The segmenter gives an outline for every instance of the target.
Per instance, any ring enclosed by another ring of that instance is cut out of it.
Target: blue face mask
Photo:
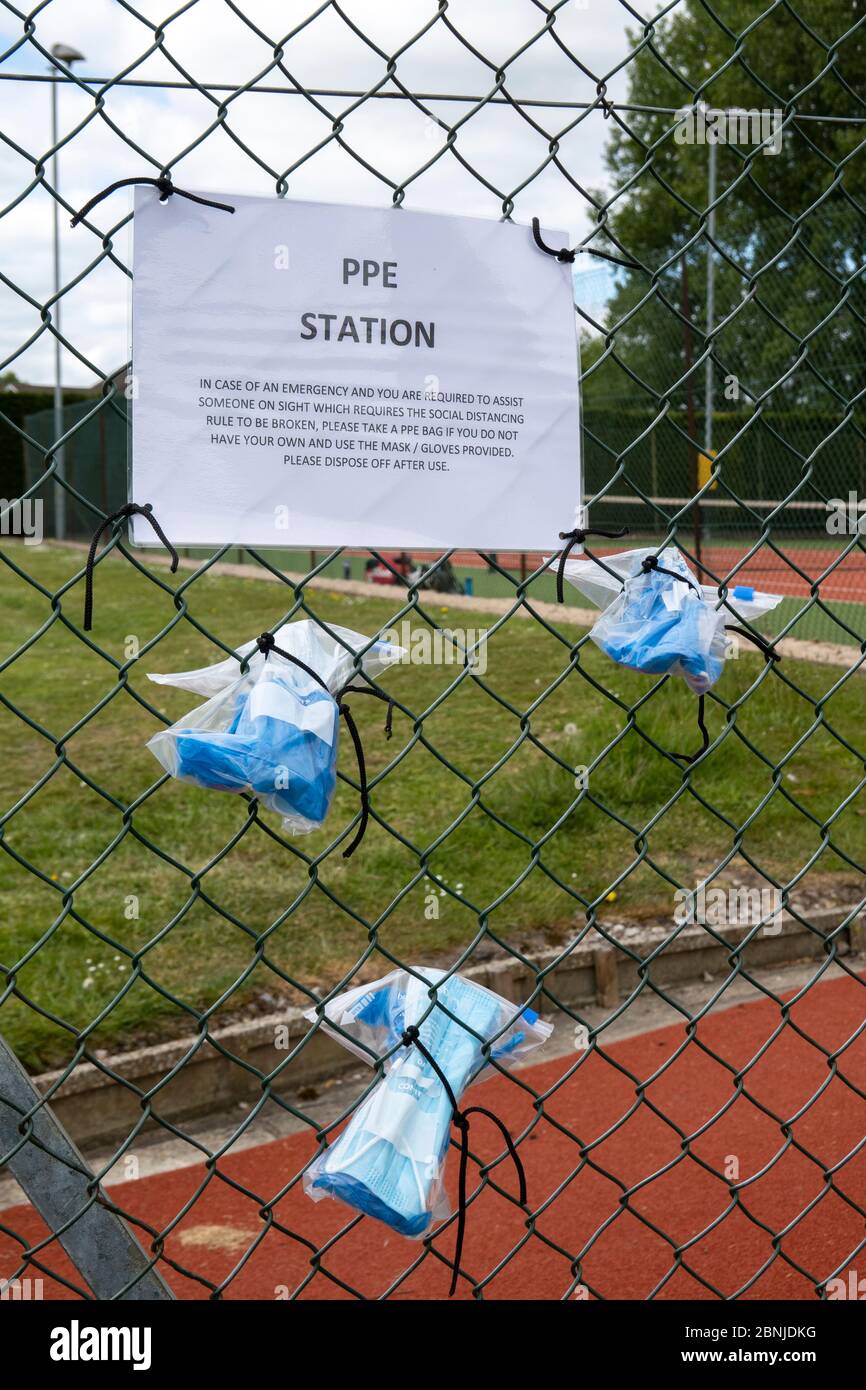
[[[172,776],[208,789],[234,793],[254,793],[265,806],[283,816],[284,827],[300,833],[322,825],[334,795],[340,709],[335,699],[299,668],[273,656],[166,730],[159,731],[147,745]]]
[[[180,729],[175,738],[177,765],[174,776],[203,787],[230,792],[251,791],[286,820],[320,824],[325,820],[335,790],[338,722],[338,706],[331,695],[313,686],[305,691],[292,673],[281,673],[276,665],[268,667],[250,691],[240,689],[235,698],[235,713],[226,732],[207,729]]]
[[[312,1198],[331,1197],[380,1220],[402,1235],[420,1238],[438,1216],[445,1214],[443,1175],[452,1117],[451,1101],[435,1069],[415,1045],[398,1049],[385,1064],[387,1073],[354,1115],[340,1137],[315,1160],[305,1175],[305,1189]],[[437,986],[437,1003],[419,1026],[419,1039],[445,1076],[458,1103],[463,1092],[487,1062],[482,1043],[493,1040],[492,1055],[501,1065],[544,1042],[552,1028],[529,1009],[516,1016],[513,1004],[456,974],[439,984],[444,972],[425,970],[426,979]],[[335,1036],[351,1047],[345,1033],[366,1045],[387,1049],[400,1042],[406,1029],[422,1018],[431,1006],[428,983],[400,970],[370,987],[353,991],[329,1004],[326,1018],[342,1030]]]
[[[724,656],[727,645],[716,608],[682,577],[652,569],[627,580],[622,595],[609,606],[597,621],[590,634],[601,650],[620,664],[654,675],[668,672],[683,675],[698,693],[704,693],[718,679],[724,668]]]
[[[702,697],[722,674],[730,643],[725,631],[732,619],[758,620],[780,603],[781,596],[756,592],[751,586],[739,585],[728,591],[725,605],[721,604],[718,589],[700,585],[678,549],[669,545],[657,556],[652,548],[638,549],[601,557],[568,559],[564,551],[560,564],[562,575],[602,611],[590,631],[590,637],[607,656],[625,666],[653,675],[669,673],[683,677],[696,694]]]
[[[327,631],[311,619],[281,625],[275,634],[266,633],[239,648],[249,670],[241,677],[236,658],[194,670],[148,676],[153,681],[211,697],[169,728],[158,732],[147,745],[164,768],[174,777],[211,790],[255,794],[262,804],[281,815],[286,829],[298,834],[315,829],[325,820],[335,791],[339,717],[343,714],[358,758],[362,813],[355,839],[343,855],[347,858],[359,844],[369,814],[360,738],[346,700],[358,695],[374,693],[388,704],[387,737],[391,731],[391,701],[362,677],[377,675],[405,656],[404,649],[388,641],[369,642],[363,635],[337,625]],[[349,683],[357,671],[358,686]]]

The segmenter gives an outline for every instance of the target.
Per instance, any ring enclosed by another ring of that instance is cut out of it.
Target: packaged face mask
[[[603,611],[588,635],[604,652],[620,664],[654,675],[669,673],[682,676],[697,695],[704,695],[721,675],[730,641],[724,629],[731,620],[731,610],[747,621],[771,611],[781,600],[781,595],[759,593],[748,586],[737,586],[728,593],[727,607],[720,607],[717,588],[700,585],[677,548],[669,546],[656,557],[654,548],[638,549],[604,557],[603,565],[592,559],[569,559],[564,568],[565,577]]]
[[[449,1214],[443,1179],[452,1117],[451,1101],[439,1075],[415,1044],[400,1047],[386,1062],[384,1077],[355,1113],[338,1139],[319,1155],[304,1175],[305,1191],[315,1201],[329,1196],[382,1221],[403,1236],[421,1238],[435,1221]],[[547,1040],[553,1028],[529,1008],[519,1012],[511,1002],[463,977],[428,968],[418,968],[416,975],[399,969],[373,984],[352,989],[327,1005],[323,1027],[369,1063],[401,1042],[406,1030],[417,1024],[419,1039],[445,1075],[456,1101],[487,1064],[481,1045],[494,1039],[491,1054],[499,1064],[508,1067]],[[430,985],[437,986],[437,1004],[431,1008]],[[314,1023],[319,1016],[311,1009],[304,1017]]]
[[[170,727],[155,734],[147,745],[167,772],[178,779],[216,791],[254,794],[262,804],[282,816],[284,829],[303,834],[320,826],[327,815],[335,789],[340,714],[345,716],[359,760],[362,816],[358,831],[345,857],[353,852],[363,835],[368,816],[367,787],[358,733],[344,698],[352,693],[371,694],[387,699],[371,687],[339,687],[354,658],[330,641],[319,644],[320,627],[309,622],[293,625],[306,629],[302,635],[292,634],[292,624],[283,628],[311,661],[282,655],[272,634],[265,634],[254,644],[247,674],[239,675],[236,661],[232,681],[224,682],[226,664],[161,679],[191,689],[218,688],[211,698]],[[383,643],[370,665],[379,671],[403,654],[401,648]],[[359,649],[365,645],[365,638],[343,629]],[[391,702],[385,732],[390,736]],[[325,674],[321,676],[314,661],[320,662]]]
[[[339,709],[334,699],[300,671],[272,654],[267,664],[241,678],[170,727],[155,734],[146,745],[171,776],[211,790],[254,793],[264,805],[282,816],[284,827],[303,834],[324,822],[335,788]]]

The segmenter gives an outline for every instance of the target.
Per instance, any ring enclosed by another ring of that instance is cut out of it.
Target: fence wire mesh
[[[498,1139],[474,1139],[462,1292],[477,1297],[828,1297],[865,1246],[862,946],[864,549],[863,370],[866,363],[864,22],[843,0],[676,2],[651,13],[626,4],[413,2],[398,20],[364,4],[327,2],[286,19],[277,4],[192,1],[169,13],[119,0],[111,10],[111,75],[51,46],[72,8],[45,2],[26,14],[3,0],[3,236],[20,245],[56,208],[65,226],[78,205],[57,185],[58,160],[85,151],[75,179],[79,203],[116,177],[168,174],[183,186],[424,206],[581,225],[575,283],[582,344],[587,499],[591,523],[626,521],[638,543],[675,544],[707,584],[750,582],[786,595],[774,633],[780,663],[743,651],[708,697],[709,749],[687,768],[669,751],[693,735],[694,697],[666,677],[649,680],[604,663],[574,607],[556,608],[541,556],[445,554],[413,578],[388,554],[187,553],[178,576],[113,533],[97,558],[95,632],[82,631],[83,538],[125,497],[126,369],[102,358],[99,331],[65,329],[81,302],[126,303],[130,213],[105,203],[61,243],[74,268],[51,293],[23,254],[7,260],[1,411],[17,495],[46,502],[46,544],[29,546],[4,533],[1,1029],[71,1128],[100,1139],[84,1207],[107,1202],[128,1221],[179,1297],[350,1297],[445,1296],[455,1217],[416,1245],[369,1234],[370,1221],[302,1197],[303,1171],[380,1079],[382,1058],[361,1078],[301,1015],[354,983],[431,961],[474,976],[557,1024],[549,1060],[489,1081],[530,1175],[525,1207]],[[378,687],[396,702],[395,742],[382,743],[374,710],[359,715],[370,764],[372,825],[355,861],[340,858],[358,823],[357,776],[343,749],[337,800],[323,832],[291,839],[251,796],[218,799],[154,775],[144,740],[184,711],[184,697],[148,686],[143,671],[206,664],[293,617],[398,637],[440,653],[394,669]],[[4,1188],[0,1276],[45,1278],[65,1296],[93,1296],[51,1232]],[[91,394],[22,417],[13,399],[46,344]],[[695,130],[709,110],[765,113],[754,140],[718,144],[708,188],[709,141],[682,139],[684,107]],[[700,888],[764,894],[752,917],[679,921],[673,905]],[[186,1148],[186,1177],[163,1198],[136,1177],[155,1134]],[[24,112],[51,90],[63,103],[57,139],[37,145]],[[583,143],[603,128],[608,177],[579,175]],[[277,1149],[251,1180],[246,1146],[277,1134]],[[588,27],[610,26],[603,64],[585,62]],[[224,41],[216,71],[199,74],[198,48],[214,33]],[[217,1141],[195,1116],[209,1108],[231,1116]],[[434,587],[451,568],[468,593]],[[455,80],[427,90],[427,71]]]

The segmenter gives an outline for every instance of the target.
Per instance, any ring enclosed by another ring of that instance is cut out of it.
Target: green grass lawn
[[[368,974],[386,973],[391,955],[411,962],[458,956],[483,932],[531,952],[540,940],[566,941],[584,926],[590,903],[607,922],[671,911],[674,886],[690,886],[740,844],[757,866],[782,880],[846,874],[864,857],[863,710],[863,682],[838,668],[785,661],[777,675],[749,652],[729,663],[707,707],[712,735],[724,727],[726,711],[751,690],[723,744],[688,778],[629,725],[627,709],[639,700],[638,729],[666,749],[696,748],[695,698],[681,680],[661,683],[615,666],[587,641],[569,671],[570,650],[585,634],[564,624],[559,638],[535,622],[514,617],[490,638],[483,679],[460,679],[460,666],[398,665],[381,680],[399,702],[390,743],[382,735],[383,706],[356,700],[378,816],[353,860],[331,846],[358,811],[358,791],[341,781],[325,828],[307,837],[284,836],[277,816],[236,797],[169,781],[144,744],[161,723],[135,696],[175,719],[199,702],[197,696],[151,684],[144,673],[185,669],[223,658],[194,622],[235,646],[278,622],[293,604],[293,592],[274,583],[206,574],[185,591],[190,616],[129,668],[125,689],[114,666],[51,614],[58,611],[80,628],[83,582],[64,588],[83,568],[81,551],[15,546],[6,552],[45,592],[2,567],[1,660],[47,628],[1,675],[0,778],[5,815],[0,863],[0,963],[16,990],[0,997],[0,1030],[31,1065],[54,1063],[71,1054],[75,1030],[92,1028],[92,1048],[196,1027],[194,1012],[282,996],[300,1003],[307,987],[332,985],[376,942]],[[133,636],[143,648],[176,615],[171,598],[117,555],[97,567],[94,642],[123,664]],[[390,626],[400,598],[394,590],[371,599],[309,589],[304,602],[318,617],[371,635]],[[444,626],[490,627],[494,617],[453,610],[432,594],[425,611]],[[578,797],[571,768],[590,765],[589,796]],[[338,766],[349,778],[357,776],[350,747],[343,738]]]

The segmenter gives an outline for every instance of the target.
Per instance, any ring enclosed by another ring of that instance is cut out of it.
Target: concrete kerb
[[[308,1030],[302,1008],[287,1008],[213,1029],[218,1048],[207,1041],[197,1048],[194,1035],[119,1053],[104,1059],[105,1071],[91,1063],[80,1063],[59,1088],[51,1103],[58,1117],[80,1145],[126,1136],[141,1116],[138,1094],[114,1080],[106,1071],[115,1072],[143,1093],[161,1085],[154,1099],[154,1108],[163,1119],[179,1124],[188,1118],[227,1110],[242,1102],[253,1102],[261,1096],[261,1081],[248,1067],[268,1077]],[[672,927],[619,925],[608,929],[613,940],[622,943],[622,950],[593,931],[558,964],[548,983],[555,998],[569,1009],[601,1005],[610,1010],[640,983],[634,958],[644,960],[671,935]],[[729,953],[753,928],[746,926],[717,929],[728,945],[722,945],[701,925],[682,927],[648,968],[650,981],[665,987],[727,974]],[[811,931],[783,913],[776,933],[761,931],[747,945],[749,973],[824,955],[821,925],[833,930],[843,914],[837,907],[811,913]],[[357,1059],[320,1030],[272,1085],[275,1092],[289,1098],[305,1088],[334,1079],[358,1067]],[[468,967],[464,974],[517,1003],[527,998],[533,987],[533,973],[512,957]],[[839,955],[863,949],[863,925],[858,921],[839,936]],[[563,950],[553,946],[537,953],[533,964],[538,971],[551,967]],[[42,1094],[58,1082],[63,1073],[55,1070],[35,1078]],[[188,1061],[165,1087],[160,1083],[188,1053]],[[541,1001],[541,1012],[550,1013],[547,1001]]]

